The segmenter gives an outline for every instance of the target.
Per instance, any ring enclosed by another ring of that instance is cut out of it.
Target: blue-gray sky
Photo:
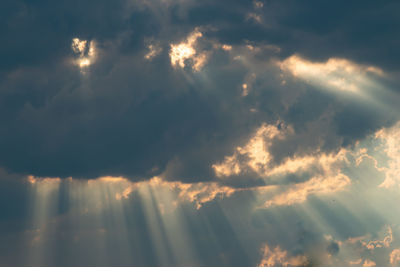
[[[350,266],[400,266],[400,221],[398,204],[400,199],[400,53],[400,3],[396,1],[346,1],[286,0],[245,1],[143,0],[90,1],[4,0],[0,7],[0,179],[0,266]]]

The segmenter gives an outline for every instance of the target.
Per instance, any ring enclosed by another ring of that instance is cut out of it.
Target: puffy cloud
[[[148,181],[138,182],[130,182],[124,190],[120,193],[116,193],[116,199],[129,198],[130,194],[138,190],[142,187],[149,186],[156,190],[161,190],[166,189],[172,192],[176,192],[177,196],[176,201],[187,201],[195,204],[198,210],[204,204],[219,198],[228,197],[234,193],[241,190],[226,186],[222,186],[215,182],[186,183],[178,182],[174,182],[166,181],[158,177],[155,177]]]
[[[364,246],[370,250],[373,250],[377,248],[387,247],[391,247],[390,246],[393,240],[392,228],[389,225],[387,228],[387,232],[383,240],[377,240],[369,241],[368,243],[364,241],[361,242]]]
[[[349,261],[349,264],[352,265],[360,265],[361,264],[363,260],[360,258],[360,259],[352,261]]]
[[[400,262],[400,249],[394,249],[390,254],[390,262],[393,266],[397,266],[397,263]]]
[[[370,260],[366,259],[368,260],[365,260],[362,266],[365,267],[371,267],[376,266],[376,263],[374,261]]]
[[[360,147],[358,151],[352,152],[355,158],[355,164],[358,166],[365,161],[370,161],[375,169],[383,174],[384,174],[384,181],[379,186],[380,188],[393,189],[399,186],[399,177],[398,173],[400,172],[399,165],[400,152],[399,148],[400,124],[398,121],[395,125],[388,127],[381,128],[373,134],[368,137],[367,139],[370,144],[366,147]]]
[[[331,58],[325,62],[320,63],[318,62],[312,62],[302,58],[298,55],[294,55],[277,64],[280,64],[281,69],[288,72],[294,76],[304,80],[313,85],[337,91],[345,91],[353,93],[361,93],[364,87],[369,87],[374,83],[368,76],[368,72],[379,76],[383,75],[383,71],[376,67],[359,65],[345,59]]]
[[[263,177],[267,182],[273,177],[283,177],[290,174],[298,174],[310,172],[310,177],[307,181],[290,186],[287,190],[276,195],[265,203],[266,208],[273,205],[289,205],[304,202],[309,195],[331,193],[345,189],[351,182],[350,178],[340,170],[347,161],[346,155],[347,151],[343,149],[335,153],[328,154],[324,153],[315,153],[307,155],[289,157],[278,164],[274,164],[273,157],[269,150],[270,146],[277,140],[284,139],[289,135],[294,134],[292,127],[281,124],[275,125],[269,125],[263,124],[243,147],[237,147],[234,154],[226,157],[222,163],[214,164],[213,167],[217,176],[222,179],[232,176],[237,176],[247,172],[252,171]]]
[[[78,38],[74,38],[72,41],[72,45],[71,45],[74,52],[74,53],[79,54],[81,55],[79,56],[84,56],[85,54],[86,47],[87,45],[87,41],[85,40],[81,40]]]
[[[365,248],[369,250],[374,250],[378,248],[386,248],[390,247],[393,241],[393,232],[391,227],[386,225],[384,234],[383,235],[382,239],[372,240],[370,240],[370,236],[369,235],[349,238],[346,242],[350,244],[360,244]]]
[[[204,35],[197,29],[190,33],[186,40],[180,43],[176,44],[171,44],[170,54],[171,66],[183,68],[187,65],[187,60],[192,60],[192,64],[191,67],[196,71],[200,71],[206,63],[208,55],[207,52],[200,52],[196,51],[196,45],[198,38],[200,38]]]
[[[81,40],[78,38],[74,38],[72,41],[71,47],[73,51],[79,57],[75,60],[75,64],[76,64],[82,69],[87,67],[94,63],[95,59],[96,61],[97,53],[96,44],[94,40],[92,40],[89,42],[86,40]]]
[[[278,141],[284,140],[291,135],[295,135],[293,128],[279,122],[275,125],[269,125],[265,124],[258,128],[255,133],[243,147],[237,147],[233,155],[225,157],[224,162],[213,164],[212,166],[217,176],[222,178],[247,172],[252,171],[263,177],[280,176],[293,173],[304,172],[315,166],[326,174],[332,173],[337,170],[341,162],[346,162],[346,155],[347,151],[344,149],[336,153],[328,154],[316,152],[308,155],[300,156],[295,155],[287,158],[278,164],[275,163],[273,158],[274,156],[270,151],[270,147]]]
[[[326,176],[314,177],[307,181],[303,183],[297,184],[291,187],[286,191],[275,196],[270,200],[265,203],[265,207],[269,207],[273,205],[290,205],[303,202],[307,200],[308,196],[318,194],[326,194],[344,190],[348,186],[351,184],[350,178],[345,175],[341,173],[335,176]]]
[[[261,261],[258,265],[258,267],[263,267],[286,266],[305,266],[308,262],[307,258],[303,255],[291,256],[288,255],[288,252],[283,250],[278,246],[272,249],[266,244],[265,244],[262,249],[262,257]]]
[[[397,124],[389,128],[382,129],[376,133],[376,138],[382,141],[381,149],[385,152],[388,158],[388,162],[387,167],[383,167],[378,170],[385,171],[385,179],[379,187],[387,188],[391,188],[400,185],[400,175],[399,177],[400,169],[400,123]]]
[[[148,53],[144,56],[146,60],[151,60],[155,57],[159,55],[162,51],[162,49],[159,44],[149,44],[148,47]]]
[[[265,124],[258,128],[254,135],[244,147],[237,147],[235,153],[231,156],[227,156],[222,163],[213,164],[213,168],[215,171],[217,176],[222,178],[233,175],[237,175],[249,168],[254,171],[262,175],[269,175],[268,166],[272,157],[269,152],[268,148],[275,138],[283,138],[286,131],[291,131],[290,127],[283,130],[279,130],[277,125],[269,125]],[[240,159],[245,157],[243,164]],[[268,169],[265,172],[264,169]]]

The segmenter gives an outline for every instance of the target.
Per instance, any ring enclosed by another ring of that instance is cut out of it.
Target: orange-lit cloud
[[[243,188],[235,188],[222,185],[217,182],[208,182],[184,183],[177,181],[167,181],[159,177],[153,177],[152,179],[138,182],[133,182],[123,177],[118,177],[106,176],[95,179],[87,180],[82,180],[70,178],[63,180],[59,178],[54,178],[48,177],[44,178],[29,176],[25,180],[32,185],[36,185],[40,188],[52,188],[60,185],[63,181],[83,186],[87,185],[90,188],[106,188],[111,185],[115,200],[129,199],[132,193],[140,191],[142,188],[149,187],[156,192],[162,192],[166,190],[174,196],[176,204],[186,202],[193,203],[198,210],[200,208],[206,203],[219,199],[232,196],[235,192],[250,191],[254,191],[266,193],[275,189],[275,186],[267,186]]]
[[[302,79],[311,84],[338,91],[345,91],[355,93],[361,92],[363,86],[369,86],[373,82],[369,79],[368,75],[372,73],[376,75],[383,75],[383,71],[377,67],[360,65],[345,59],[337,58],[331,58],[324,62],[314,62],[304,59],[296,54],[282,61],[278,62],[278,64],[282,70],[298,78]]]
[[[128,198],[130,194],[139,189],[143,186],[150,186],[155,189],[168,189],[177,194],[177,200],[183,201],[187,201],[195,204],[197,208],[201,208],[203,204],[211,201],[218,198],[228,197],[240,189],[236,189],[226,186],[222,186],[215,182],[208,182],[190,183],[174,182],[166,181],[158,177],[155,177],[148,181],[136,182],[129,182],[124,190],[116,195],[116,199]]]
[[[72,41],[71,47],[73,51],[78,57],[75,61],[75,65],[76,64],[82,69],[89,66],[95,62],[97,52],[96,45],[95,41],[91,40],[89,43],[87,40],[81,40],[78,38],[74,38]]]
[[[365,236],[354,237],[350,238],[345,241],[346,244],[354,245],[358,246],[357,245],[366,250],[373,251],[378,248],[389,248],[391,245],[393,241],[393,233],[392,229],[389,225],[385,227],[384,231],[379,232],[380,238],[371,240],[370,234],[364,235]]]
[[[363,260],[360,258],[360,259],[352,261],[349,261],[349,264],[352,265],[360,265],[361,264]]]
[[[380,169],[380,170],[385,172],[385,178],[384,182],[379,187],[388,188],[396,187],[400,186],[400,174],[399,176],[400,170],[400,121],[397,124],[389,128],[385,128],[381,130],[376,133],[375,137],[383,142],[382,148],[385,153],[389,159],[388,162],[388,166]]]
[[[188,36],[186,40],[180,43],[176,44],[171,44],[170,54],[171,66],[176,67],[185,68],[187,60],[192,60],[193,64],[192,65],[193,70],[200,71],[205,64],[207,60],[208,56],[207,52],[200,52],[196,51],[196,46],[197,40],[203,36],[201,32],[197,28]]]
[[[289,126],[279,125],[281,126],[263,124],[243,147],[237,147],[233,155],[225,157],[223,162],[212,165],[212,166],[218,178],[227,178],[233,175],[239,175],[250,170],[267,179],[306,171],[310,171],[314,173],[308,181],[290,186],[282,192],[272,198],[265,203],[265,207],[276,205],[289,205],[304,202],[310,194],[329,193],[344,190],[351,182],[350,178],[341,172],[342,165],[347,162],[346,154],[348,150],[342,149],[334,153],[317,153],[301,156],[293,156],[288,158],[279,164],[274,165],[272,161],[272,156],[269,150],[270,146],[278,139],[283,140],[289,135],[294,133],[293,128]]]
[[[308,262],[307,257],[303,255],[291,256],[289,256],[287,251],[283,250],[278,246],[273,249],[270,249],[270,248],[267,244],[263,246],[262,251],[262,257],[261,261],[258,265],[258,267],[262,267],[285,266],[305,266]]]
[[[162,52],[162,49],[160,45],[156,44],[150,44],[146,47],[148,48],[148,53],[145,54],[145,59],[150,60],[151,60]]]
[[[376,263],[374,261],[367,259],[363,260],[361,257],[360,259],[353,261],[349,261],[349,263],[352,267],[354,265],[358,266],[367,267],[371,267],[376,266]]]
[[[231,51],[232,50],[232,46],[227,44],[224,44],[220,47],[224,50],[227,51]]]
[[[265,203],[265,207],[269,207],[275,205],[290,205],[303,202],[307,199],[309,195],[320,194],[324,194],[331,193],[343,190],[351,183],[350,178],[340,172],[338,175],[332,176],[324,177],[326,176],[318,176],[311,179],[303,183],[297,184],[293,186],[286,191],[275,196],[270,200]]]
[[[367,242],[363,241],[360,242],[368,249],[371,250],[377,249],[375,248],[389,247],[393,241],[393,237],[392,230],[390,226],[387,226],[387,229],[384,238],[381,240],[375,240]]]
[[[400,261],[400,249],[395,249],[391,252],[390,257],[390,262],[393,266],[397,266],[397,265]]]
[[[317,166],[325,173],[329,173],[338,169],[341,162],[346,161],[346,155],[347,151],[343,149],[336,153],[329,154],[323,153],[315,153],[311,155],[301,156],[295,156],[288,158],[278,165],[274,165],[272,161],[272,156],[269,150],[270,146],[278,139],[283,140],[290,134],[294,134],[293,127],[281,125],[279,129],[277,125],[270,125],[264,124],[258,129],[245,146],[241,147],[237,147],[233,155],[225,157],[223,162],[212,165],[217,177],[222,178],[240,174],[250,170],[255,172],[262,177],[277,176],[306,170],[312,166]]]
[[[241,147],[237,147],[233,155],[225,157],[224,162],[213,164],[212,167],[218,177],[222,178],[237,174],[244,172],[249,168],[261,175],[268,175],[271,170],[267,169],[268,166],[271,161],[272,157],[267,149],[272,145],[274,139],[277,138],[281,139],[285,137],[286,133],[293,131],[289,126],[279,130],[277,125],[271,125],[263,124],[255,133],[245,146]],[[239,160],[244,156],[246,156],[247,160]]]
[[[27,176],[27,181],[32,184],[36,184],[57,183],[61,182],[61,180],[60,178],[46,177],[37,177],[30,175]]]
[[[363,266],[364,267],[371,267],[376,266],[376,263],[373,261],[368,259],[364,261]]]

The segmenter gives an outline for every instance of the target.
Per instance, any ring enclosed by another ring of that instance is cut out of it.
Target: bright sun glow
[[[75,65],[76,64],[82,69],[86,68],[92,64],[93,64],[96,58],[96,45],[94,41],[93,40],[89,42],[86,40],[81,40],[78,38],[74,38],[72,41],[71,47],[73,51],[78,57],[75,61]]]
[[[183,68],[187,65],[186,60],[192,60],[193,62],[192,68],[196,71],[200,71],[205,64],[208,57],[207,52],[198,52],[195,48],[198,38],[201,38],[203,36],[201,32],[196,30],[187,37],[186,41],[176,44],[171,44],[171,48],[170,53],[171,65],[174,67],[178,67]]]

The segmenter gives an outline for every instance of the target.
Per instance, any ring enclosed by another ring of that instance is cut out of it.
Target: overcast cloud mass
[[[400,5],[400,1],[242,0],[134,0],[96,1],[2,0],[0,11],[0,267],[140,266],[243,266],[265,267],[288,266],[400,266]]]

